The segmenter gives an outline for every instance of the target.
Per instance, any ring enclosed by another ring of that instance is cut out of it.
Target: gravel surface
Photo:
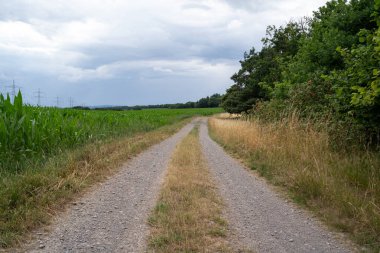
[[[201,124],[200,137],[203,151],[208,161],[210,169],[217,182],[218,186],[227,206],[227,216],[233,235],[234,245],[238,245],[243,249],[248,249],[257,252],[290,252],[294,253],[299,252],[351,252],[350,248],[340,240],[336,234],[329,232],[316,220],[308,213],[299,209],[295,206],[277,195],[263,180],[256,177],[239,163],[224,152],[222,148],[209,137],[206,119]]]
[[[146,251],[146,239],[149,232],[149,228],[146,222],[150,212],[154,206],[158,196],[160,186],[166,171],[168,163],[177,143],[190,132],[197,121],[193,121],[176,134],[161,143],[154,146],[129,161],[119,172],[74,203],[66,212],[55,219],[49,233],[36,233],[34,240],[21,251],[31,252],[142,252]],[[298,208],[277,195],[262,179],[257,178],[238,162],[225,153],[223,149],[209,138],[206,119],[201,121],[200,140],[212,174],[226,203],[226,215],[229,221],[232,243],[238,253],[241,249],[259,252],[351,252],[350,247],[345,244],[337,234],[330,232],[308,213]]]
[[[76,202],[72,207],[54,221],[50,232],[46,235],[42,233],[36,233],[35,240],[26,247],[28,252],[140,252],[144,251],[149,228],[146,222],[151,210],[154,206],[159,192],[159,188],[165,174],[169,159],[176,145],[193,127],[194,123],[190,123],[176,134],[159,144],[152,147],[131,160],[115,175]]]

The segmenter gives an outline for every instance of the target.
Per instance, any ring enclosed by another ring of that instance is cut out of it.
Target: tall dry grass
[[[210,119],[209,124],[212,137],[228,150],[244,160],[252,169],[256,170],[271,182],[287,189],[296,201],[310,208],[329,224],[351,235],[354,240],[369,250],[378,252],[380,248],[380,157],[379,153],[367,151],[333,151],[329,145],[329,137],[327,133],[322,131],[316,131],[311,124],[301,123],[295,115],[275,123],[263,123],[257,120],[246,121],[242,120]]]

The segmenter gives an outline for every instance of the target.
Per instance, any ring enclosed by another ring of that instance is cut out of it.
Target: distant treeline
[[[208,96],[204,98],[199,99],[197,102],[188,102],[184,103],[168,104],[148,105],[126,106],[99,107],[95,108],[95,110],[132,110],[153,109],[164,108],[171,109],[175,109],[196,108],[212,108],[219,107],[221,102],[222,96],[222,95],[216,93],[211,96]],[[86,108],[80,107],[80,109],[86,109]]]
[[[352,136],[346,138],[356,143],[359,135],[366,135],[365,139],[370,141],[379,140],[380,132],[380,26],[380,0],[336,0],[328,2],[313,13],[312,17],[296,21],[292,20],[280,27],[268,26],[261,51],[257,51],[253,48],[248,52],[244,54],[244,58],[241,62],[241,69],[231,77],[234,83],[228,90],[222,101],[222,106],[227,112],[236,113],[246,113],[258,116],[267,120],[278,120],[296,111],[301,118],[331,122],[331,130],[338,132],[345,131]]]

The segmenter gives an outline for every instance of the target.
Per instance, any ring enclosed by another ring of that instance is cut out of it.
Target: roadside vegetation
[[[263,45],[260,51],[252,49],[244,54],[240,70],[231,77],[234,83],[227,91],[222,100],[222,105],[225,111],[232,113],[243,113],[258,116],[261,120],[274,121],[289,117],[296,110],[299,117],[307,122],[325,123],[331,137],[330,143],[340,149],[352,146],[379,148],[380,136],[380,0],[333,0],[315,11],[312,17],[307,17],[297,21],[293,20],[280,27],[268,26],[266,36],[262,39]]]
[[[256,171],[270,182],[287,190],[295,201],[309,208],[330,225],[344,232],[349,233],[356,242],[375,252],[380,251],[380,155],[376,152],[364,151],[350,152],[343,150],[335,151],[329,145],[330,140],[327,132],[314,129],[312,124],[306,125],[295,116],[271,123],[265,123],[258,120],[237,120],[212,118],[209,122],[211,136],[229,151],[239,158],[241,158],[248,167]]]
[[[280,27],[268,26],[261,50],[257,51],[253,48],[244,54],[240,70],[231,77],[234,83],[222,98],[222,106],[227,112],[235,114],[235,120],[214,119],[210,121],[210,127],[215,139],[272,182],[289,190],[296,201],[311,208],[330,224],[343,231],[350,233],[356,242],[376,252],[380,250],[380,73],[380,0],[332,0],[314,12],[312,17],[306,17],[300,20],[292,20]]]
[[[27,232],[49,222],[50,217],[63,208],[65,204],[73,200],[86,188],[104,179],[115,171],[129,158],[150,146],[163,140],[173,134],[189,120],[193,115],[209,115],[221,109],[197,109],[175,110],[164,109],[121,112],[93,111],[34,107],[23,105],[20,93],[12,103],[10,99],[0,96],[0,248],[11,247],[26,238]]]
[[[225,238],[227,230],[227,224],[222,215],[223,204],[214,184],[211,179],[206,163],[203,157],[198,137],[198,128],[195,128],[177,147],[172,157],[166,178],[162,188],[158,202],[149,219],[149,223],[152,227],[149,239],[149,248],[155,252],[228,252],[228,244]]]

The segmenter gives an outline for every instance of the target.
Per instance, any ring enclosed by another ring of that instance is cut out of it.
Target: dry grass
[[[310,208],[329,224],[351,235],[354,240],[368,250],[378,252],[380,248],[380,158],[379,153],[369,152],[343,152],[332,151],[329,146],[329,138],[327,134],[313,130],[312,126],[301,124],[296,117],[291,117],[280,122],[268,124],[261,123],[254,120],[250,121],[236,120],[211,119],[209,125],[212,136],[228,150],[244,160],[252,169],[256,170],[274,184],[282,186],[290,192],[295,201]]]
[[[240,114],[236,114],[224,113],[220,113],[218,114],[214,117],[221,119],[238,119],[242,117],[242,115]]]
[[[149,240],[149,247],[152,252],[225,252],[229,250],[225,239],[227,226],[226,222],[222,217],[222,211],[223,205],[209,174],[207,166],[202,155],[199,141],[197,136],[198,132],[195,128],[182,142],[177,148],[172,158],[164,184],[162,188],[158,202],[149,220],[150,225],[152,226],[151,233]]]
[[[50,218],[58,212],[64,209],[63,207],[81,195],[85,189],[94,184],[105,179],[109,176],[116,172],[125,161],[148,147],[165,139],[171,135],[190,120],[186,120],[170,126],[166,126],[154,131],[143,133],[128,137],[115,139],[104,142],[97,142],[76,150],[68,152],[58,157],[50,159],[43,168],[36,170],[27,170],[22,173],[1,178],[1,185],[4,186],[0,191],[0,248],[6,248],[17,245],[28,237],[27,233],[49,222]]]

